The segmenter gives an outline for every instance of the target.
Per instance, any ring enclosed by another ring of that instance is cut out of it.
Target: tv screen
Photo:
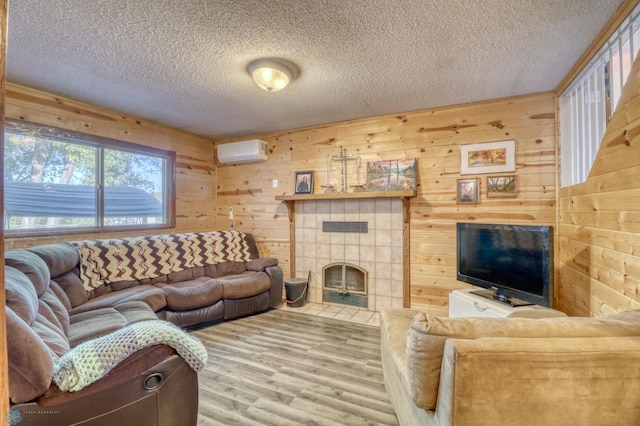
[[[513,298],[551,308],[553,297],[553,236],[552,227],[547,226],[493,224],[457,223],[457,279],[470,284],[492,290],[494,298],[508,303]]]

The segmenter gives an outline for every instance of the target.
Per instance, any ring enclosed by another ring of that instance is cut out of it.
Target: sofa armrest
[[[125,359],[110,371],[108,375],[78,391],[74,392],[62,391],[54,383],[50,388],[37,402],[42,406],[52,406],[83,398],[98,393],[129,380],[134,376],[154,366],[175,353],[174,349],[166,345],[154,345],[140,349]]]
[[[640,407],[634,395],[640,395],[640,337],[546,338],[511,338],[489,337],[476,339],[449,339],[445,345],[436,411],[438,418],[456,424],[492,425],[499,424],[531,424],[535,418],[534,424],[635,424],[640,417]]]
[[[259,257],[251,260],[246,263],[246,269],[250,271],[260,272],[271,266],[275,266],[278,265],[278,260],[274,258],[270,257]]]
[[[274,307],[280,305],[283,301],[283,289],[284,285],[282,269],[278,266],[270,266],[265,269],[265,273],[269,276],[271,284],[269,295],[269,307]]]
[[[37,402],[24,403],[11,406],[22,413],[21,425],[35,425],[46,424],[54,426],[60,426],[72,424],[103,424],[107,425],[134,424],[141,426],[158,426],[193,425],[197,424],[198,404],[198,376],[179,355],[169,353],[164,359],[146,369],[140,370],[136,368],[127,372],[128,368],[115,371],[128,361],[140,365],[141,359],[124,361],[113,372],[120,377],[117,383],[112,381],[109,386],[103,387],[97,382],[77,392],[64,392],[64,396],[41,397]],[[167,350],[157,346],[161,352],[167,355]],[[145,353],[148,357],[154,350]],[[143,355],[143,349],[136,354]]]

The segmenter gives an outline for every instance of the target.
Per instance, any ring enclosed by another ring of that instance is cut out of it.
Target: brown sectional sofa
[[[260,258],[255,241],[250,234],[241,234],[250,252],[249,259],[244,262],[232,261],[193,267],[152,278],[105,283],[88,292],[80,279],[80,259],[76,245],[69,243],[58,243],[7,251],[5,255],[5,276],[9,378],[12,413],[20,412],[20,425],[39,424],[80,424],[193,425],[197,422],[198,394],[197,373],[168,345],[156,345],[140,349],[120,363],[107,376],[76,392],[61,391],[52,380],[55,361],[79,345],[110,334],[141,321],[166,320],[180,327],[190,327],[261,312],[282,303],[283,273],[274,258]]]

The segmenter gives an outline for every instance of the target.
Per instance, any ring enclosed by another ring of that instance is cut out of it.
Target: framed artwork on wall
[[[295,173],[294,184],[295,182],[294,191],[295,194],[311,194],[313,191],[313,171],[299,171]]]
[[[372,161],[367,163],[366,176],[366,191],[372,192],[379,191],[416,190],[416,158],[411,159]]]
[[[515,198],[517,195],[517,177],[513,174],[508,176],[499,176],[487,177],[487,198]]]
[[[461,174],[476,174],[510,172],[515,172],[515,140],[502,141],[478,144],[463,145],[460,147],[461,153]]]
[[[457,204],[477,204],[480,202],[479,193],[479,178],[472,178],[470,179],[457,179],[457,196],[456,198]]]

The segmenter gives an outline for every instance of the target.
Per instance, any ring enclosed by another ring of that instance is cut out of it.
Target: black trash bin
[[[285,289],[286,299],[287,306],[294,307],[299,307],[304,306],[309,282],[310,282],[311,273],[309,270],[309,274],[307,279],[301,278],[291,278],[284,280],[285,285]]]

